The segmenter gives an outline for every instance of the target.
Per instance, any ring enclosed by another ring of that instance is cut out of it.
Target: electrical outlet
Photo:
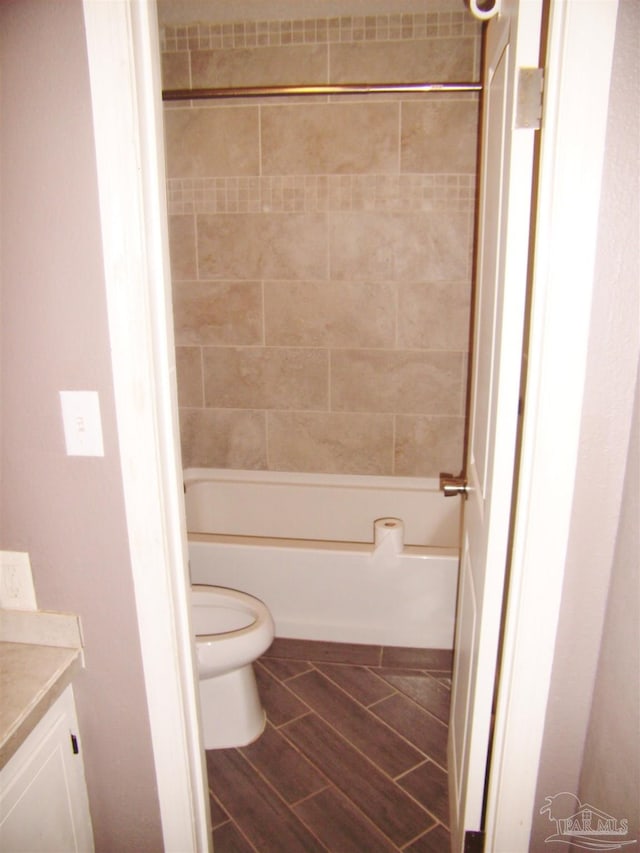
[[[59,391],[60,395],[67,456],[104,456],[103,441],[98,393],[94,391]]]
[[[28,610],[36,610],[37,606],[29,557],[28,553],[23,552],[1,551],[0,556],[0,607],[5,609]]]

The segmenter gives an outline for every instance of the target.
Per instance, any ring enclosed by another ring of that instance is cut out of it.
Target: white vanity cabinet
[[[72,689],[69,684],[55,701],[0,771],[0,853],[91,853],[94,849],[93,837],[79,736]]]

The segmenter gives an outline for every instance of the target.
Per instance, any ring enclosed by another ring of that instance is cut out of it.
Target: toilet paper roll
[[[402,520],[398,518],[387,517],[375,520],[374,525],[374,546],[376,551],[383,550],[386,552],[398,554],[403,550],[404,540],[404,525]]]

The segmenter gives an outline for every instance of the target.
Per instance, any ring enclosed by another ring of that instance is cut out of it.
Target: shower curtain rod
[[[254,86],[242,87],[163,90],[161,99],[168,101],[254,97],[367,94],[384,93],[415,93],[480,92],[483,84],[475,82],[458,82],[456,83],[407,83],[369,84],[335,84]]]

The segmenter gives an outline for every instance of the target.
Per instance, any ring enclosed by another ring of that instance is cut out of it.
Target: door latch
[[[440,489],[443,493],[445,497],[451,497],[460,495],[467,499],[469,492],[469,488],[466,477],[462,475],[457,476],[447,473],[440,473]]]

